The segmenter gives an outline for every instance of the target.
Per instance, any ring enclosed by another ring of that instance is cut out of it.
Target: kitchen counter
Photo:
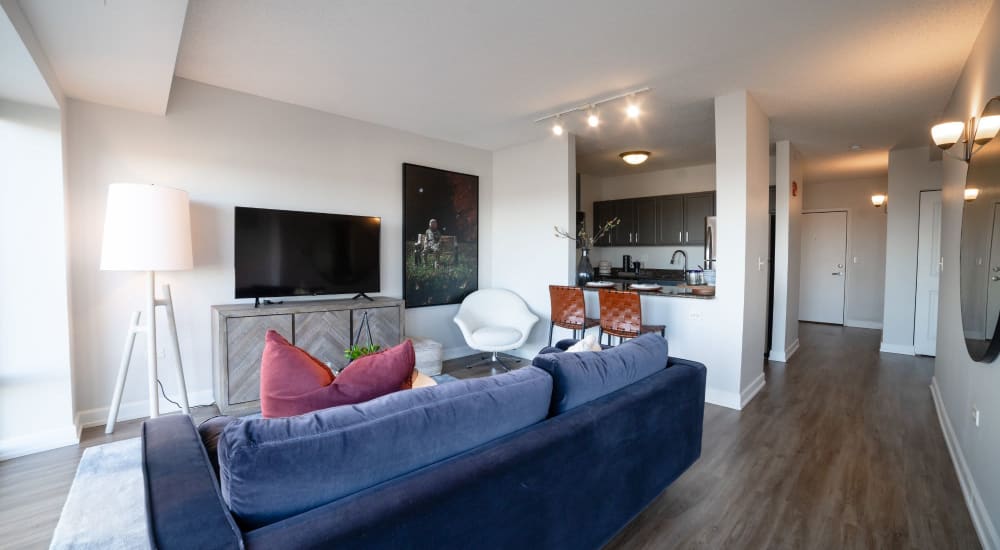
[[[709,300],[714,299],[715,295],[709,296],[704,296],[692,294],[689,288],[685,285],[678,281],[674,281],[665,285],[661,281],[662,288],[657,290],[632,290],[642,296],[667,297]],[[628,285],[637,281],[633,280],[625,282],[616,282],[613,287],[607,287],[608,289],[617,290],[629,290]],[[595,292],[601,290],[601,287],[582,286],[581,288],[585,291]],[[613,279],[605,278],[604,280],[615,282]]]

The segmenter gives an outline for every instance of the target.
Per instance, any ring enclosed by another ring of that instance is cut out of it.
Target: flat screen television
[[[380,292],[380,217],[374,217],[235,207],[235,298],[252,298]]]

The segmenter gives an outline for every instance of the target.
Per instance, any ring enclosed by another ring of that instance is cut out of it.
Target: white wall
[[[887,178],[878,177],[839,181],[806,184],[803,207],[808,210],[848,210],[848,231],[846,277],[845,326],[877,329],[882,328],[884,287],[886,283],[885,273],[887,216],[885,208],[872,207],[871,198],[873,194],[887,192]],[[913,277],[917,273],[914,260]],[[890,208],[894,210],[898,206],[892,203]]]
[[[567,134],[495,152],[493,158],[493,286],[510,290],[521,296],[541,320],[534,328],[525,346],[513,353],[529,359],[548,343],[548,330],[551,316],[548,284],[573,284],[576,258],[575,246],[572,241],[555,237],[553,227],[570,228],[575,227],[575,136]]]
[[[0,181],[4,198],[0,203],[0,257],[4,260],[0,273],[0,288],[7,289],[0,312],[0,460],[54,447],[76,443],[78,434],[73,422],[73,401],[68,293],[65,194],[62,165],[61,113],[57,110],[0,100]]]
[[[958,273],[964,186],[966,167],[962,162],[948,158],[944,161],[942,233],[941,249],[944,255],[944,267],[940,283],[937,351],[934,388],[945,434],[981,541],[986,549],[1000,549],[1000,536],[996,533],[1000,523],[1000,469],[997,465],[1000,454],[1000,368],[1000,362],[985,364],[972,361],[966,348],[961,320]],[[994,4],[989,12],[944,114],[947,119],[963,120],[978,115],[988,98],[1000,93],[1000,4]],[[980,410],[981,426],[975,427],[970,412],[974,405]]]
[[[593,230],[593,202],[628,198],[709,191],[715,190],[715,164],[695,166],[655,171],[623,176],[605,177],[581,175],[581,206],[586,215],[588,229]],[[652,246],[639,247],[597,247],[591,253],[592,264],[596,267],[599,260],[608,260],[613,267],[620,267],[622,256],[627,253],[647,267],[662,269],[682,269],[682,261],[670,265],[670,257],[675,250],[680,249],[687,253],[690,269],[703,262],[704,251],[702,246]]]
[[[887,216],[883,327],[881,351],[912,355],[916,291],[916,279],[920,191],[941,189],[941,163],[933,145],[890,151],[888,175],[888,207]]]
[[[775,184],[775,248],[774,252],[775,270],[771,349],[769,355],[770,360],[785,362],[798,350],[798,308],[801,236],[800,231],[800,222],[804,189],[802,174],[798,153],[789,141],[776,142],[773,173]],[[796,188],[794,197],[792,191],[793,184]]]
[[[491,239],[492,153],[176,78],[167,115],[153,116],[71,100],[68,115],[68,164],[70,191],[72,301],[78,381],[75,389],[81,421],[89,425],[102,423],[111,397],[116,367],[130,312],[142,305],[142,275],[98,270],[107,185],[115,180],[166,184],[187,190],[191,195],[195,267],[192,271],[160,273],[159,282],[172,284],[185,373],[193,403],[212,402],[210,305],[236,302],[233,297],[233,209],[235,205],[382,216],[382,295],[402,295],[402,163],[411,162],[480,176],[480,286],[490,286]],[[408,310],[406,317],[407,334],[436,338],[454,355],[466,352],[460,333],[451,321],[457,305]],[[123,401],[122,418],[145,415],[143,343],[138,341]],[[168,365],[161,366],[161,378],[169,394],[177,395],[177,387]]]

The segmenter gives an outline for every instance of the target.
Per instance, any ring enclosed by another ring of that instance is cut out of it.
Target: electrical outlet
[[[856,256],[853,257],[853,262],[854,264],[858,264],[859,262],[859,258]]]
[[[981,424],[980,422],[981,418],[980,417],[980,411],[974,404],[972,410],[972,414],[975,427],[979,428]]]
[[[702,313],[699,311],[691,311],[689,314],[689,320],[695,321],[699,321],[702,320]]]

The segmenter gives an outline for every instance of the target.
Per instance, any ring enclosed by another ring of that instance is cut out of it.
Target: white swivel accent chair
[[[526,341],[532,328],[540,319],[528,309],[525,302],[515,293],[502,289],[483,289],[471,293],[462,303],[454,321],[461,331],[468,346],[476,350],[492,353],[491,361],[499,363],[506,371],[510,369],[498,358],[497,353],[520,348]]]

